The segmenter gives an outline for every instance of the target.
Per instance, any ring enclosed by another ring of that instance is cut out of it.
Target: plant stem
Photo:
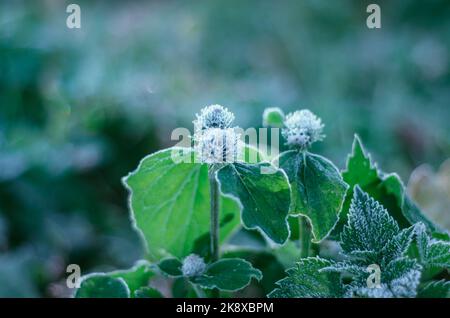
[[[218,183],[215,177],[216,168],[212,165],[209,170],[210,194],[210,235],[211,261],[214,262],[219,259],[219,194]]]
[[[305,216],[299,216],[299,229],[300,251],[300,256],[301,258],[305,258],[309,256],[310,255],[311,241],[311,227],[308,220]],[[302,169],[306,169],[306,159],[307,151],[305,150],[301,150],[302,156],[303,156],[304,168]],[[305,171],[302,172],[305,173]]]
[[[211,165],[208,172],[209,173],[210,193],[210,239],[211,261],[214,262],[219,259],[219,212],[219,188],[218,183],[215,177],[215,174],[217,170],[215,166]],[[218,288],[212,291],[212,297],[217,298],[220,296]]]
[[[311,235],[311,228],[308,221],[306,217],[302,216],[299,216],[299,228],[300,250],[300,254],[301,258],[304,258],[309,256],[310,255]]]

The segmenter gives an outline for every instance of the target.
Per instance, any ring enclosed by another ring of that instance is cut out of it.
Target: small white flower
[[[234,121],[235,115],[226,108],[220,105],[212,105],[205,107],[201,110],[200,115],[196,113],[196,120],[193,121],[195,130],[195,132],[210,128],[218,128],[223,129],[230,128],[233,121]]]
[[[195,254],[190,254],[190,255],[186,257],[183,261],[182,267],[181,269],[184,276],[188,276],[189,277],[202,275],[206,270],[206,265],[202,257],[199,256]]]
[[[285,128],[282,129],[282,134],[285,139],[288,146],[295,148],[306,149],[313,143],[317,141],[323,140],[324,136],[322,133],[324,126],[319,118],[310,111],[306,109],[302,110],[296,111],[287,115],[284,124]]]
[[[195,143],[194,148],[197,153],[200,162],[209,164],[222,163],[229,163],[236,162],[240,154],[240,133],[235,132],[234,128],[228,128],[224,129],[216,128],[209,128],[198,132],[194,136]]]

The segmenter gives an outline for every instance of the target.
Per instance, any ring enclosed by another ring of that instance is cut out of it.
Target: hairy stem
[[[310,254],[311,238],[311,227],[307,218],[303,216],[299,216],[299,228],[300,250],[300,254],[301,258],[304,258],[309,256]]]
[[[219,259],[219,212],[219,188],[218,183],[215,177],[215,174],[217,170],[215,166],[213,165],[209,167],[210,198],[210,239],[211,261],[214,262]],[[212,297],[216,298],[219,297],[219,290],[215,289],[212,292]]]

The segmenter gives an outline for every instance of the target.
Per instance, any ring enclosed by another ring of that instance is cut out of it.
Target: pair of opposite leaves
[[[288,216],[301,214],[307,216],[312,226],[314,241],[318,242],[327,237],[337,222],[344,201],[348,186],[343,180],[337,168],[327,159],[311,153],[291,150],[283,153],[276,159],[280,169],[269,163],[262,160],[262,155],[258,153],[258,164],[245,163],[251,152],[258,152],[245,145],[244,155],[241,161],[225,165],[215,173],[221,189],[221,240],[225,240],[240,224],[240,214],[244,227],[251,229],[258,229],[275,243],[282,244],[289,238]],[[185,163],[195,155],[192,150],[185,148],[169,148],[145,157],[136,170],[126,177],[124,181],[130,191],[130,204],[134,224],[145,239],[150,258],[161,259],[169,254],[181,258],[192,252],[195,242],[209,231],[209,212],[210,207],[208,173],[208,165],[196,163]],[[173,151],[178,152],[178,164],[173,161]],[[261,169],[274,169],[271,174],[261,173]]]

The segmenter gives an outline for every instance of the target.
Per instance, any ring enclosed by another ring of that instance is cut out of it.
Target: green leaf
[[[163,298],[162,294],[157,290],[153,288],[149,287],[141,287],[141,288],[135,291],[134,294],[134,298]]]
[[[391,261],[387,266],[381,268],[381,282],[387,284],[395,297],[415,297],[417,293],[417,289],[420,283],[421,271],[422,269],[415,259],[410,259],[406,257],[400,258]]]
[[[392,259],[398,258],[404,256],[408,250],[412,242],[415,231],[415,225],[410,227],[402,230],[390,240],[386,246],[382,250],[382,255],[388,255]]]
[[[269,294],[268,297],[273,298],[325,298],[342,297],[342,285],[340,281],[340,276],[338,273],[328,272],[321,272],[320,270],[331,265],[330,261],[316,257],[316,258],[309,257],[309,258],[302,259],[292,268],[287,270],[287,277],[277,282],[278,287]]]
[[[380,204],[361,190],[358,185],[354,189],[354,196],[351,205],[348,218],[348,224],[345,226],[341,235],[341,246],[346,254],[350,254],[356,251],[369,251],[373,252],[382,251],[385,246],[399,233],[399,228],[396,222]]]
[[[105,274],[96,273],[91,275],[85,276],[75,294],[75,298],[130,298],[130,291],[124,280],[121,278],[114,278],[109,276]]]
[[[347,273],[351,274],[352,282],[345,286],[345,297],[390,298],[397,297],[401,298],[406,297],[410,298],[416,296],[418,286],[420,282],[421,272],[421,267],[414,259],[410,259],[403,257],[391,261],[386,265],[380,266],[380,285],[377,287],[368,287],[369,274],[375,272],[368,271],[369,267],[357,265],[357,261],[348,260],[344,262],[332,264],[329,268],[324,268],[324,271]],[[379,265],[375,263],[372,265]]]
[[[277,159],[280,167],[285,171],[288,176],[291,187],[292,194],[290,210],[290,214],[300,214],[306,216],[311,224],[314,238],[313,241],[318,242],[326,238],[337,223],[348,186],[342,179],[338,170],[328,159],[314,154],[295,151],[291,150],[282,153]]]
[[[197,239],[208,232],[210,227],[209,212],[210,207],[208,173],[206,164],[193,163],[193,150],[186,148],[169,148],[145,157],[140,163],[137,169],[123,180],[130,192],[130,205],[132,213],[132,218],[134,225],[144,238],[150,259],[159,260],[170,255],[180,258],[188,255],[192,250]],[[239,207],[233,200],[221,197],[221,219],[232,217],[232,221],[227,223],[221,230],[221,241],[225,240],[239,225]],[[179,161],[175,163],[171,155],[173,151]]]
[[[82,278],[82,282],[79,289],[78,288],[74,297],[110,297],[116,293],[112,290],[107,290],[110,288],[117,288],[118,285],[124,284],[127,291],[127,296],[122,292],[122,288],[118,288],[118,297],[134,297],[136,291],[142,287],[147,286],[150,280],[155,274],[152,269],[151,264],[146,261],[142,260],[137,262],[132,268],[125,270],[118,270],[107,273],[94,273],[87,275]]]
[[[345,182],[347,182],[352,188],[357,184],[364,189],[368,186],[374,183],[378,183],[379,181],[378,173],[377,169],[373,163],[370,155],[366,153],[360,140],[358,136],[355,134],[352,147],[352,151],[351,155],[347,159],[346,170],[342,171],[342,176]]]
[[[267,108],[264,110],[263,117],[263,126],[265,127],[269,127],[282,128],[284,124],[285,115],[281,109],[277,107],[270,107],[272,108]]]
[[[406,219],[411,225],[420,222],[424,223],[428,229],[435,231],[438,228],[424,215],[422,213],[418,207],[409,197],[406,192],[406,188],[398,175],[394,173],[384,176],[381,186],[385,188],[387,193],[394,196],[403,214]]]
[[[183,276],[181,269],[182,265],[181,261],[175,258],[168,258],[170,259],[165,259],[161,261],[158,265],[159,269],[164,273],[170,276],[174,277],[178,277]]]
[[[370,156],[365,150],[358,136],[355,135],[352,148],[352,152],[347,159],[346,169],[342,173],[344,181],[349,184],[352,189],[356,185],[358,185],[371,196],[387,208],[401,228],[406,228],[418,222],[423,222],[429,230],[434,231],[438,230],[436,226],[422,214],[420,210],[414,202],[410,199],[400,178],[395,174],[385,174],[376,167]],[[353,196],[352,190],[348,191],[340,221],[334,232],[339,233],[346,221],[348,208]]]
[[[206,271],[203,275],[190,278],[192,282],[204,288],[209,289],[217,288],[223,291],[237,291],[247,286],[253,278],[260,280],[262,279],[262,275],[260,271],[252,267],[252,264],[242,259],[234,258],[230,258],[228,259],[222,259],[209,265],[208,266]]]
[[[348,221],[341,234],[341,246],[346,257],[343,262],[333,264],[324,270],[351,274],[352,282],[345,287],[345,295],[351,297],[415,297],[420,280],[422,268],[415,259],[411,259],[404,256],[410,247],[415,230],[414,226],[401,230],[395,220],[389,214],[386,209],[366,193],[361,190],[359,186],[355,186],[348,216]],[[381,279],[379,288],[370,288],[367,283],[369,266],[377,265],[380,269]]]
[[[450,281],[440,280],[438,281],[431,281],[421,285],[419,288],[417,296],[419,298],[450,298]]]
[[[246,144],[242,144],[242,151],[240,151],[239,155],[240,155],[237,161],[245,162],[246,163],[251,163],[253,164],[262,162],[267,160],[266,159],[265,154],[261,153],[258,149],[253,146]]]
[[[155,275],[151,268],[151,264],[146,261],[138,261],[131,269],[125,270],[117,270],[106,274],[109,276],[115,278],[120,278],[124,280],[128,287],[130,291],[130,295],[134,295],[135,291],[143,286],[147,285],[151,277]]]
[[[275,282],[279,280],[285,276],[285,268],[270,250],[262,250],[250,247],[236,247],[224,252],[224,258],[242,258],[249,262],[256,268],[262,272],[262,279],[258,282],[253,282],[248,290],[252,293],[253,288],[260,290],[265,295],[266,295],[275,288]],[[289,268],[293,263],[291,261]]]
[[[417,245],[420,263],[427,268],[442,268],[440,269],[450,268],[450,242],[431,239],[426,232],[426,226],[422,223],[416,224],[417,240]]]
[[[220,188],[222,193],[234,199],[240,203],[242,211],[242,221],[245,227],[249,229],[259,229],[275,242],[281,244],[285,242],[289,235],[289,231],[287,220],[289,210],[290,196],[290,190],[288,181],[284,173],[267,163],[250,164],[234,163],[221,168],[217,173],[217,178],[220,184]],[[262,169],[274,172],[269,174],[261,173]]]

